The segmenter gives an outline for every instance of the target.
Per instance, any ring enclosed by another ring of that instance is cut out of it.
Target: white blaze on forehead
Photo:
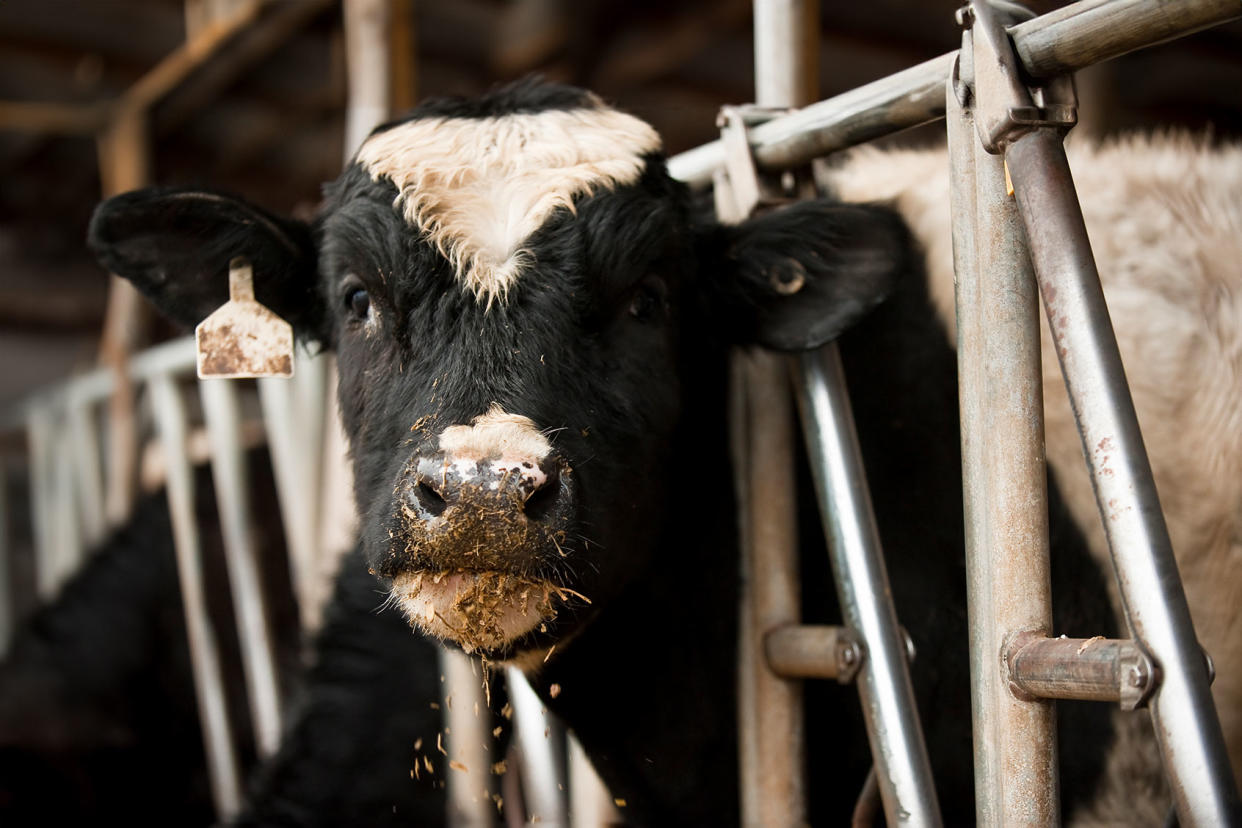
[[[596,109],[554,110],[477,119],[439,117],[418,119],[391,128],[366,140],[355,159],[375,178],[388,177],[400,191],[396,203],[409,223],[419,228],[453,266],[459,280],[483,302],[503,299],[530,259],[522,245],[559,206],[573,210],[574,197],[637,182],[645,165],[643,156],[660,149],[660,137],[650,125],[630,115],[603,107]]]
[[[444,429],[439,438],[439,448],[456,462],[482,460],[486,458],[498,458],[501,464],[537,463],[551,453],[552,447],[546,436],[540,432],[529,418],[505,412],[499,405],[493,404],[486,413],[475,418],[470,426],[458,425]]]

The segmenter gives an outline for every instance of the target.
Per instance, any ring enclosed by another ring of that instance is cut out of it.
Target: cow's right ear
[[[106,270],[129,280],[169,318],[191,328],[229,300],[228,281],[229,260],[238,255],[248,258],[253,266],[255,298],[291,323],[300,340],[322,340],[325,333],[323,304],[317,289],[316,251],[310,227],[302,222],[278,217],[234,197],[204,190],[155,188],[126,193],[109,199],[96,207],[88,232],[88,245]]]

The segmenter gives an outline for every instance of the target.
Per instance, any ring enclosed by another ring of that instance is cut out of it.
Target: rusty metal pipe
[[[1000,662],[1005,641],[1017,633],[1051,633],[1051,602],[1037,294],[1020,219],[1006,191],[1002,159],[985,152],[975,132],[973,110],[963,110],[952,83],[946,89],[954,186],[953,197],[958,320],[959,395],[961,400],[966,551],[977,815],[979,825],[1000,825],[1014,820],[1026,825],[1055,825],[1059,818],[1054,707],[1049,702],[1012,693]]]
[[[764,639],[764,650],[770,670],[785,678],[799,678],[834,679],[844,683],[851,681],[861,665],[864,653],[861,645],[847,627],[823,625],[788,625],[768,631]]]
[[[1009,680],[1023,693],[1043,699],[1072,699],[1121,703],[1124,709],[1133,709],[1145,700],[1156,679],[1150,660],[1132,640],[1099,638],[1078,639],[1023,636],[1013,639],[1005,654]]]

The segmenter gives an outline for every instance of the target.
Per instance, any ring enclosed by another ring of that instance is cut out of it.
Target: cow
[[[490,665],[515,665],[573,730],[632,824],[736,824],[738,820],[735,666],[740,561],[724,416],[728,352],[741,345],[796,353],[839,339],[899,613],[918,649],[914,677],[946,818],[951,823],[973,819],[955,359],[924,282],[922,252],[899,214],[887,206],[823,199],[800,202],[729,227],[704,217],[683,185],[669,178],[654,129],[581,89],[523,81],[473,99],[437,98],[374,131],[327,193],[320,215],[311,225],[279,217],[233,196],[195,189],[150,189],[104,201],[92,219],[88,241],[105,268],[127,278],[174,320],[193,326],[226,300],[228,260],[243,255],[254,264],[256,298],[288,319],[299,337],[337,352],[340,408],[354,466],[361,549],[375,583],[354,577],[337,596],[383,589],[413,627]],[[848,689],[817,686],[807,705],[817,780],[812,821],[838,818],[860,789],[870,759]],[[1115,634],[1103,576],[1051,482],[1058,634]],[[1094,706],[1063,706],[1066,808],[1085,802],[1101,775],[1114,724]],[[806,582],[808,614],[831,615],[832,593],[822,567]],[[354,613],[363,627],[383,616]]]
[[[1235,564],[1242,552],[1242,411],[1242,270],[1242,146],[1177,132],[1129,135],[1103,142],[1070,138],[1067,147],[1107,300],[1199,640],[1215,662],[1214,696],[1237,783],[1242,783],[1242,576]],[[928,281],[936,310],[951,335],[954,328],[952,252],[947,204],[948,165],[942,149],[880,150],[860,147],[821,171],[824,186],[845,201],[882,201],[899,210],[926,253]],[[1108,550],[1055,350],[1044,325],[1042,357],[1048,463],[1059,479],[1067,504],[1101,567],[1109,567]],[[1121,606],[1112,577],[1108,583],[1114,606]],[[1133,765],[1133,760],[1120,751],[1112,761]],[[1143,759],[1149,767],[1157,760],[1153,753]]]

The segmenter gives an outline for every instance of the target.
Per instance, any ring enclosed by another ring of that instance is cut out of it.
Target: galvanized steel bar
[[[103,484],[102,458],[99,439],[99,431],[92,404],[88,401],[78,399],[71,393],[65,396],[66,415],[68,423],[68,437],[74,457],[74,478],[75,500],[84,543],[87,548],[92,548],[102,540],[107,530]]]
[[[230,733],[218,646],[208,618],[202,571],[200,536],[196,518],[193,472],[186,453],[187,419],[184,402],[174,380],[165,374],[151,377],[149,385],[152,412],[166,459],[167,491],[172,522],[176,557],[196,692],[196,697],[213,799],[220,821],[226,822],[239,811],[241,801],[241,784],[237,758]]]
[[[798,400],[818,500],[828,540],[832,567],[845,622],[868,647],[857,682],[888,825],[940,825],[940,811],[909,676],[904,635],[898,624],[869,495],[839,355],[834,344],[799,358]]]
[[[6,656],[11,642],[14,628],[15,616],[12,574],[12,553],[11,520],[9,510],[8,474],[9,470],[4,454],[0,454],[0,661]]]
[[[79,569],[85,554],[84,541],[77,504],[77,471],[67,414],[63,409],[56,412],[54,418],[55,430],[51,448],[53,453],[53,498],[50,512],[53,522],[53,543],[50,550],[52,554],[49,560],[56,591]]]
[[[1076,418],[1133,637],[1149,652],[1162,674],[1161,684],[1149,706],[1182,825],[1221,825],[1242,823],[1242,810],[1209,687],[1208,673],[1193,627],[1086,232],[1059,131],[1038,128],[1008,145],[1006,159],[1026,229],[1049,323]]]
[[[751,134],[756,163],[764,170],[781,170],[803,165],[820,156],[934,120],[944,115],[943,86],[952,68],[954,54],[950,53],[756,127]],[[1016,26],[1009,30],[1026,70],[1037,78],[1060,75],[1242,16],[1242,5],[1236,0],[1084,0]],[[724,164],[724,148],[718,140],[671,158],[668,166],[672,176],[696,185],[710,184],[713,171]]]
[[[506,683],[513,712],[514,731],[521,753],[521,769],[527,821],[539,824],[568,825],[568,800],[561,780],[565,778],[562,744],[563,727],[551,716],[520,670],[511,667],[506,669]]]
[[[200,380],[198,384],[210,448],[213,482],[221,525],[229,581],[244,669],[248,697],[258,753],[263,757],[273,755],[279,746],[282,718],[276,659],[267,617],[266,600],[260,575],[250,503],[247,463],[241,439],[241,414],[236,381],[224,379]]]
[[[490,711],[484,690],[484,665],[459,651],[439,648],[440,662],[447,694],[443,706],[448,757],[451,764],[445,773],[448,780],[448,825],[460,828],[491,825],[496,814],[492,798],[494,776],[491,771],[492,738]]]
[[[322,461],[323,413],[327,406],[324,376],[327,360],[324,356],[310,357],[300,348],[295,353],[296,369],[292,378],[260,378],[256,381],[280,509],[288,548],[291,582],[298,598],[299,613],[303,629],[312,630],[318,626],[316,582],[320,574],[317,565],[320,536],[318,530],[320,469]]]
[[[55,563],[55,548],[57,541],[54,507],[55,496],[54,407],[50,402],[42,401],[27,408],[26,427],[29,459],[31,520],[34,542],[36,591],[42,600],[47,601],[53,597],[59,584]]]
[[[569,824],[578,828],[587,828],[594,826],[620,825],[623,821],[613,798],[592,764],[590,759],[574,734],[569,732],[567,739],[569,790]]]

